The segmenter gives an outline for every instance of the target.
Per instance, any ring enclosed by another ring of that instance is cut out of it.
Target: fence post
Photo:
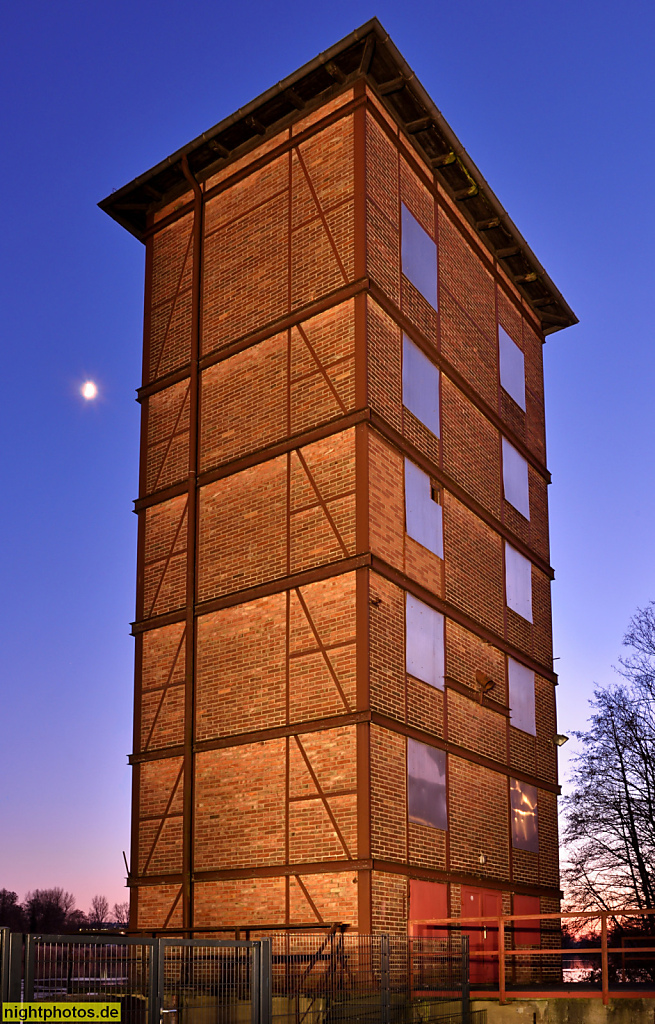
[[[9,938],[8,981],[8,989],[7,1000],[11,1002],[21,1002],[22,963],[23,953],[23,935],[20,933],[12,933]]]
[[[499,975],[499,1001],[500,1005],[504,1005],[506,1001],[506,969],[505,946],[505,920],[502,916],[499,918],[498,939],[498,953]]]
[[[9,939],[10,933],[9,928],[4,927],[0,929],[0,1005],[8,1000],[9,974]]]
[[[23,1001],[27,1002],[34,1001],[35,959],[36,947],[36,942],[37,936],[28,933],[25,937],[24,983],[23,990]]]
[[[602,988],[602,999],[603,1005],[608,1005],[609,997],[608,958],[607,931],[607,912],[601,912],[601,966]]]
[[[271,1024],[272,1020],[272,941],[269,937],[259,941],[258,947],[259,955],[259,998],[258,1002],[259,1020],[258,1024]]]
[[[461,979],[462,1001],[462,1024],[470,1024],[471,1016],[470,985],[469,937],[468,935],[461,935]]]
[[[148,1024],[160,1024],[163,998],[164,970],[163,960],[164,956],[164,940],[157,938],[153,938],[150,947],[148,1004]]]
[[[380,935],[380,986],[381,1008],[381,1020],[382,1024],[389,1024],[390,1018],[390,979],[389,975],[390,959],[390,944],[388,935]]]

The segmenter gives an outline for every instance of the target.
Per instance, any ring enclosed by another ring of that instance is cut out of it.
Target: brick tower
[[[99,204],[146,245],[146,282],[137,594],[133,818],[131,868],[132,928],[174,930],[346,923],[354,930],[421,933],[427,920],[445,916],[558,909],[557,777],[550,605],[542,353],[543,336],[577,320],[379,23],[373,20],[259,98]]]

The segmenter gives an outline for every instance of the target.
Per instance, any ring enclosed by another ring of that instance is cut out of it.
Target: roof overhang
[[[191,171],[201,181],[236,159],[357,80],[364,78],[406,135],[487,248],[502,267],[539,318],[545,335],[579,322],[576,317],[441,114],[378,20],[374,18],[269,90],[97,204],[141,241],[148,226],[148,215],[188,191],[188,182],[182,170],[182,158],[186,155]]]

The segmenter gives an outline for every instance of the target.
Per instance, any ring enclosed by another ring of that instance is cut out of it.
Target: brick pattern
[[[349,430],[206,485],[200,492],[198,576],[198,599],[206,600],[311,567],[349,557],[355,550],[354,526],[355,522],[354,479],[355,462],[354,431]]]
[[[207,751],[196,755],[195,865],[197,870],[235,869],[289,863],[313,863],[325,860],[348,860],[357,858],[356,755],[355,727],[346,726],[319,732]]]
[[[478,670],[491,677],[495,685],[490,697],[501,704],[507,704],[506,661],[501,652],[452,620],[446,618],[446,675],[471,688],[472,694],[477,691],[475,674]]]
[[[366,273],[409,322],[406,329],[463,377],[477,398],[467,395],[442,371],[440,440],[402,405],[402,330],[377,302],[366,296],[365,336],[356,325],[354,300],[342,301],[308,318],[302,308],[354,280],[354,119],[348,115],[284,152],[275,150],[353,97],[350,90],[220,171],[204,186],[221,190],[205,204],[201,333],[202,354],[216,360],[202,370],[199,398],[199,470],[226,473],[199,489],[197,601],[213,600],[355,555],[355,433],[352,428],[270,458],[265,449],[355,410],[355,351],[371,409],[463,488],[464,501],[443,491],[445,560],[441,560],[405,534],[403,454],[371,428],[356,468],[367,467],[370,551],[408,578],[547,666],[552,653],[548,578],[533,567],[533,625],[505,608],[501,537],[467,506],[472,498],[545,559],[548,555],[547,491],[542,475],[530,467],[530,522],[503,501],[499,430],[485,410],[491,407],[539,460],[545,460],[541,340],[507,286],[495,282],[454,205],[435,196],[368,112],[366,116]],[[370,707],[400,722],[548,781],[556,780],[553,682],[536,677],[537,737],[508,727],[505,655],[450,619],[446,620],[446,693],[405,674],[403,590],[369,571],[368,663],[357,662],[355,573],[232,604],[200,615],[197,624],[194,735],[201,743],[353,711],[370,683]],[[207,928],[238,923],[347,921],[357,928],[358,881],[354,871],[319,872],[304,866],[358,858],[356,727],[345,726],[206,750],[196,753],[193,868],[199,872],[281,867],[279,876],[196,882],[194,925]],[[448,833],[406,822],[406,737],[372,723],[370,730],[371,855],[404,866],[503,880],[507,910],[512,882],[557,886],[557,838],[554,794],[539,790],[539,855],[510,850],[507,776],[458,757],[448,755]],[[186,216],[151,239],[146,381],[184,368],[189,361],[191,328],[192,217]],[[142,634],[139,745],[146,751],[182,743],[184,735],[185,630],[178,622]],[[143,511],[139,619],[181,611],[186,597],[186,497],[182,494]],[[182,872],[182,758],[169,757],[139,765],[138,870],[149,876]],[[145,451],[140,493],[151,494],[187,478],[190,399],[185,378],[145,398]],[[438,245],[440,310],[434,310],[401,273],[400,203],[408,208]],[[373,871],[371,881],[373,930],[404,934],[407,920],[407,875]],[[137,901],[139,927],[179,927],[183,919],[179,885],[141,885]],[[526,355],[526,413],[498,386],[497,318]],[[480,706],[474,677],[479,668],[495,681],[488,706]],[[228,463],[261,452],[258,464],[232,467]],[[451,911],[459,910],[459,886],[450,885]],[[292,327],[277,321],[297,313]]]
[[[182,480],[188,475],[189,463],[189,385],[187,381],[182,381],[150,396],[147,400],[147,431],[146,474],[143,493],[151,493]]]
[[[146,619],[182,607],[185,601],[186,588],[187,496],[179,496],[145,510],[144,571],[142,605],[137,611],[137,617]]]
[[[152,250],[151,302],[148,314],[149,334],[147,338],[148,366],[144,368],[144,382],[152,381],[187,364],[190,358],[191,316],[191,287],[193,262],[192,215],[187,215],[155,235],[150,243]]]
[[[381,727],[371,725],[371,767],[370,771],[371,793],[372,855],[381,859],[404,862],[407,854],[406,741],[404,737]]]
[[[298,874],[289,878],[289,923],[312,923],[317,920],[323,923],[338,922],[349,922],[353,931],[358,929],[357,878],[352,871],[320,874]]]
[[[285,846],[285,739],[277,739],[266,742],[247,744],[199,753],[196,758],[194,856],[195,870],[207,870],[248,868],[273,863],[284,864]]]
[[[181,887],[176,884],[165,884],[163,885],[148,885],[139,887],[138,894],[138,909],[137,926],[139,930],[149,930],[180,927],[183,925],[182,912]]]
[[[183,773],[182,759],[178,757],[143,763],[140,767],[140,818],[138,828],[138,871],[140,875],[173,873],[182,870],[182,807]]]
[[[477,874],[481,872],[479,857],[482,853],[487,858],[483,871],[487,878],[507,879],[509,875],[508,788],[507,778],[495,772],[450,755],[448,759],[449,777],[449,806],[450,870]]]
[[[202,372],[200,467],[206,470],[266,447],[290,435],[301,433],[354,409],[354,302],[349,301],[311,318],[289,330],[273,336],[209,367]]]
[[[454,604],[479,623],[502,636],[504,627],[503,610],[503,599],[504,587],[501,537],[448,492],[444,492],[444,519],[445,593],[446,599]]]
[[[195,923],[197,927],[218,927],[239,924],[273,924],[285,922],[285,879],[281,876],[259,878],[223,879],[196,883],[194,894],[194,909]]]
[[[400,936],[407,935],[408,895],[408,880],[403,875],[377,871],[372,871],[372,924],[374,932]]]
[[[505,762],[507,758],[507,730],[505,717],[490,709],[477,704],[455,690],[448,690],[448,738],[452,742],[486,756]]]
[[[205,221],[202,350],[206,354],[338,288],[352,279],[354,262],[353,241],[353,117],[344,118],[221,192],[206,203]]]
[[[435,870],[447,870],[447,832],[412,822],[408,822],[408,860],[410,865],[423,867]]]
[[[185,638],[185,628],[183,624],[177,624],[146,632],[141,638],[143,662],[140,725],[140,750],[147,751],[183,743],[184,731]]]
[[[442,353],[483,399],[493,408],[497,403],[497,353],[495,311],[495,292],[493,280],[467,243],[466,239],[446,215],[441,214],[438,220],[439,231],[441,342]]]
[[[446,376],[442,374],[441,387],[442,409],[443,464],[445,471],[484,508],[497,518],[501,515],[502,482],[500,460],[500,440],[497,429],[483,415]]]

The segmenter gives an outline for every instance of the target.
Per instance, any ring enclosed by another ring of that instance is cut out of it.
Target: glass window
[[[437,251],[436,244],[403,203],[402,206],[401,229],[401,258],[402,272],[433,307],[437,310]]]
[[[536,736],[535,711],[535,673],[513,659],[508,657],[509,702],[510,708],[510,723],[515,727]]]
[[[528,463],[506,439],[502,437],[503,483],[505,499],[517,509],[526,519],[530,520],[529,503]]]
[[[435,436],[440,437],[439,420],[439,370],[421,350],[403,334],[403,363],[402,376],[403,404],[429,428]]]
[[[515,779],[510,779],[510,789],[512,832],[512,844],[514,848],[537,853],[538,851],[537,789],[533,786]]]
[[[406,671],[411,675],[437,688],[444,689],[444,616],[408,593],[406,597]]]
[[[533,622],[532,613],[532,587],[531,562],[509,544],[505,543],[505,566],[506,600],[507,606],[515,611],[529,622]]]
[[[408,801],[408,817],[410,821],[442,830],[447,830],[446,781],[446,752],[408,738],[407,743]]]
[[[406,529],[408,535],[443,559],[443,540],[442,509],[440,504],[434,500],[430,477],[409,460],[405,458],[405,495]]]
[[[503,328],[499,325],[499,344],[500,382],[502,387],[516,402],[524,411],[526,407],[525,400],[525,377],[524,356],[521,350]]]

